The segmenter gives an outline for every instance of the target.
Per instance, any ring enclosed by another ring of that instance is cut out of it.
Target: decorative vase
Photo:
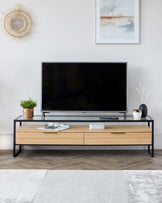
[[[139,108],[142,112],[142,117],[146,117],[148,114],[148,110],[147,105],[143,104],[142,103],[139,107]]]
[[[137,109],[135,109],[134,111],[133,109],[133,114],[134,120],[140,120],[142,115],[142,111]]]
[[[23,109],[23,119],[32,119],[33,117],[33,115],[34,109]]]

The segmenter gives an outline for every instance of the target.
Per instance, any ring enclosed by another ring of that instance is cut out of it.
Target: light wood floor
[[[97,151],[49,151],[45,150],[43,151],[22,151],[17,157],[13,158],[12,155],[12,151],[0,151],[0,169],[40,169],[71,170],[162,170],[162,150],[155,150],[155,158],[151,158],[147,151],[138,150],[138,151]]]

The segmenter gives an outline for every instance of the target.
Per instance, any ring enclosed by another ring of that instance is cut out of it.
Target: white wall
[[[22,42],[18,42],[11,40],[5,35],[0,35],[0,148],[6,149],[11,148],[12,138],[12,128],[13,120],[17,115],[21,114],[22,110],[19,105],[20,100],[26,98],[31,97],[38,100],[39,106],[34,110],[38,114],[40,113],[41,81],[41,62],[46,61],[128,61],[129,68],[128,72],[129,92],[129,112],[131,113],[134,108],[138,107],[139,103],[135,89],[138,85],[139,80],[143,82],[144,86],[150,89],[151,93],[148,101],[149,113],[155,120],[155,132],[156,148],[162,148],[162,60],[162,1],[160,0],[141,0],[141,43],[136,45],[95,45],[95,0],[35,0],[23,0],[19,1],[13,0],[0,0],[0,12],[4,12],[13,7],[18,3],[22,3],[24,7],[30,9],[35,23],[35,29],[32,36],[28,39]]]

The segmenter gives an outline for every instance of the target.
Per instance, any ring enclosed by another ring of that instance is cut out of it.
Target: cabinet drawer
[[[114,133],[85,133],[84,142],[85,145],[133,145],[151,144],[151,133],[127,133],[118,132]]]
[[[25,133],[17,132],[16,139],[16,144],[49,144],[68,145],[83,145],[83,133],[67,133],[55,132],[51,132],[33,133]]]

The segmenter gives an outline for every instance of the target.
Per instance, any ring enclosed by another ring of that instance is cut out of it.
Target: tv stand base
[[[147,146],[149,154],[154,158],[154,120],[150,117],[143,119],[139,120],[135,120],[131,117],[122,118],[115,120],[113,119],[101,120],[100,117],[86,119],[80,118],[76,119],[72,117],[65,118],[61,117],[47,117],[43,119],[42,116],[36,116],[30,120],[23,120],[23,116],[20,116],[14,120],[13,147],[13,156],[16,157],[21,151],[23,146],[29,145],[36,146],[78,146],[83,149],[88,146],[94,147],[97,146],[101,146],[105,147],[112,146]],[[38,129],[42,125],[48,122],[71,123],[79,123],[77,125],[72,125],[70,129],[63,130],[58,132],[49,130]],[[98,123],[102,123],[104,122],[106,126],[105,129],[94,130],[90,130],[88,125],[95,122]],[[108,123],[122,123],[125,125],[111,125]],[[145,125],[134,125],[137,123],[145,123]],[[80,125],[80,123],[87,122],[87,125]],[[31,123],[31,125],[22,125],[25,123]],[[37,125],[33,125],[33,122],[37,123]]]

